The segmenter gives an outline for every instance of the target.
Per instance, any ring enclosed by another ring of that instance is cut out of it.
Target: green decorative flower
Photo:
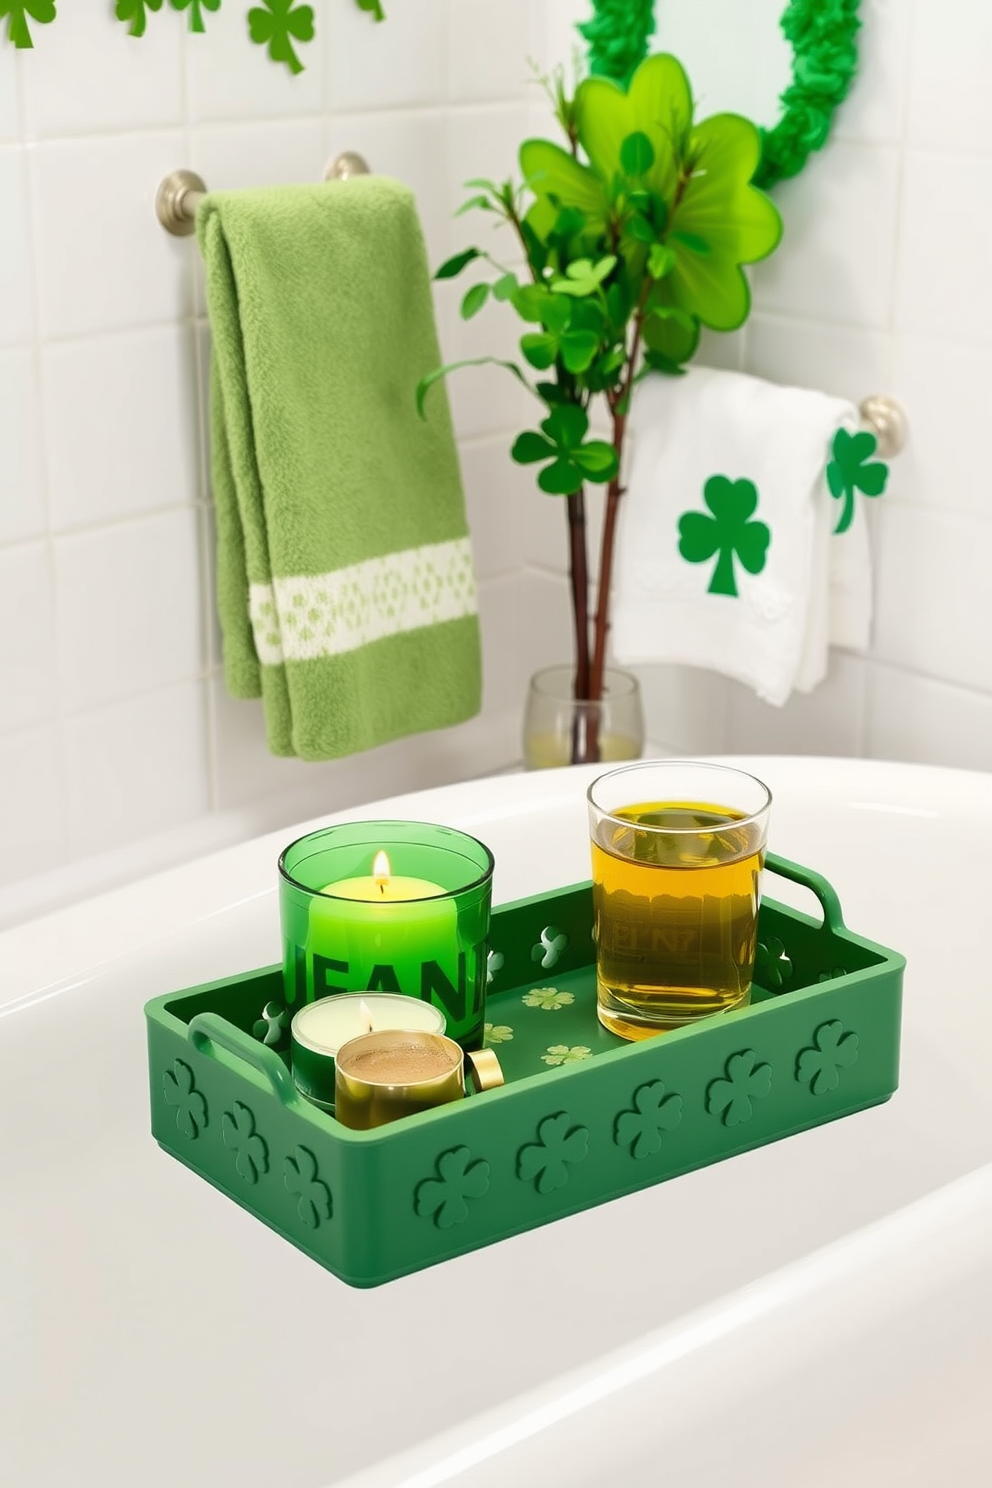
[[[370,14],[377,23],[385,20],[385,13],[379,0],[356,0],[359,9]]]
[[[812,1095],[828,1093],[836,1088],[839,1082],[841,1069],[850,1067],[857,1061],[859,1050],[858,1034],[844,1031],[841,1021],[835,1020],[821,1025],[814,1033],[813,1046],[803,1049],[798,1056],[795,1079],[800,1083],[809,1085]]]
[[[609,483],[617,469],[617,456],[612,445],[602,440],[584,440],[590,421],[585,410],[575,404],[561,403],[553,407],[548,417],[540,425],[541,432],[527,430],[517,437],[510,453],[517,463],[526,464],[550,461],[537,477],[537,485],[548,494],[565,495],[578,491],[586,480],[596,483]],[[524,336],[524,342],[538,339]]]
[[[770,990],[776,990],[782,987],[785,982],[791,979],[793,972],[793,966],[781,940],[775,937],[769,937],[766,941],[757,943],[755,963],[755,972],[762,985]]]
[[[616,1145],[630,1148],[633,1159],[642,1159],[660,1152],[663,1142],[663,1133],[672,1131],[681,1123],[683,1106],[682,1096],[674,1093],[666,1095],[664,1082],[654,1081],[638,1087],[633,1096],[633,1109],[619,1113],[615,1123],[614,1138]]]
[[[589,1131],[586,1127],[569,1125],[571,1119],[567,1113],[561,1112],[543,1119],[538,1126],[536,1143],[525,1145],[517,1155],[517,1176],[523,1181],[533,1180],[538,1193],[547,1194],[565,1186],[569,1180],[570,1168],[585,1160],[588,1154]]]
[[[543,969],[550,969],[555,966],[567,948],[569,941],[567,934],[552,925],[545,928],[541,933],[540,942],[532,948],[531,958],[534,962],[539,962]]]
[[[573,1062],[579,1062],[591,1057],[592,1049],[586,1046],[568,1046],[561,1043],[548,1047],[547,1052],[541,1056],[542,1061],[550,1066],[557,1066]]]
[[[6,16],[8,20],[8,38],[12,45],[21,49],[32,49],[34,44],[28,23],[29,18],[39,24],[49,24],[56,19],[56,6],[53,0],[0,0],[0,19]]]
[[[688,511],[679,518],[679,552],[688,562],[705,562],[717,554],[717,559],[707,592],[734,597],[738,594],[734,564],[735,556],[749,573],[757,574],[764,568],[771,534],[765,522],[750,520],[758,504],[758,492],[750,480],[731,481],[725,476],[715,475],[708,480],[704,488],[704,499],[712,515]]]
[[[464,1222],[469,1216],[467,1199],[478,1199],[487,1193],[490,1185],[490,1165],[483,1159],[472,1161],[469,1148],[462,1146],[443,1153],[435,1164],[436,1177],[422,1181],[415,1190],[415,1211],[420,1217],[433,1218],[437,1228],[446,1229]]]
[[[730,1056],[725,1065],[725,1077],[712,1081],[706,1089],[706,1109],[710,1114],[720,1116],[725,1126],[734,1126],[749,1120],[753,1113],[753,1100],[768,1097],[771,1088],[772,1070],[768,1063],[758,1064],[755,1050],[748,1049]]]
[[[835,533],[840,535],[849,528],[853,519],[855,507],[855,491],[859,490],[867,497],[877,497],[884,491],[888,476],[888,467],[884,462],[871,459],[877,448],[877,437],[866,430],[851,435],[845,428],[839,428],[831,445],[833,458],[826,467],[826,477],[832,496],[844,502]]]
[[[484,1042],[486,1046],[512,1041],[514,1034],[512,1026],[486,1022],[484,1026]]]
[[[296,1146],[293,1156],[284,1159],[284,1183],[288,1192],[298,1197],[298,1215],[308,1228],[317,1229],[323,1221],[329,1220],[332,1216],[332,1200],[328,1186],[318,1178],[318,1165],[314,1154],[302,1146]]]
[[[190,1140],[195,1140],[208,1123],[208,1107],[204,1096],[196,1088],[192,1068],[182,1060],[175,1059],[171,1070],[164,1071],[163,1082],[164,1095],[167,1104],[175,1109],[177,1129]]]
[[[264,8],[256,7],[248,11],[250,37],[254,43],[267,46],[271,60],[284,63],[294,75],[304,71],[304,66],[293,47],[293,41],[308,42],[314,38],[314,12],[310,5],[297,5],[295,0],[263,0]]]
[[[267,1173],[269,1169],[267,1144],[255,1129],[255,1119],[251,1110],[241,1102],[235,1102],[233,1112],[224,1112],[222,1118],[222,1132],[225,1145],[236,1154],[236,1171],[248,1183],[255,1184],[260,1176]]]
[[[280,1000],[270,1000],[263,1009],[261,1018],[253,1024],[253,1036],[270,1047],[278,1045],[284,1032],[289,1026],[291,1019],[289,1011]]]
[[[532,989],[524,995],[522,1001],[528,1007],[554,1011],[570,1005],[574,1002],[574,994],[551,987]]]
[[[189,31],[196,33],[203,33],[205,29],[203,10],[214,13],[220,9],[221,0],[169,0],[171,8],[177,11],[190,10]]]
[[[128,25],[129,35],[139,38],[145,35],[148,11],[157,12],[161,9],[163,0],[117,0],[115,11],[117,19]]]
[[[526,141],[520,152],[522,170],[537,200],[528,215],[529,224],[542,240],[553,234],[562,209],[571,211],[578,230],[569,246],[601,235],[614,210],[614,182],[634,179],[638,195],[617,248],[634,279],[656,244],[668,251],[654,254],[652,314],[644,326],[647,346],[673,361],[685,360],[695,343],[694,321],[719,330],[733,330],[745,321],[750,307],[750,290],[741,266],[762,259],[775,250],[781,235],[781,220],[772,202],[750,184],[762,149],[758,128],[737,114],[718,114],[694,126],[690,86],[679,61],[668,54],[657,54],[640,63],[626,91],[609,77],[588,77],[577,89],[573,107],[576,135],[590,163],[586,165],[552,141]],[[681,325],[665,312],[678,311],[689,320]]]

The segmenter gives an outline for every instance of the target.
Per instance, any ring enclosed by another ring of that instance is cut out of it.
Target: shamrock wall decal
[[[252,41],[259,45],[267,45],[270,58],[274,61],[284,63],[294,75],[304,71],[304,66],[293,47],[293,41],[310,42],[314,36],[314,11],[309,5],[297,5],[295,0],[263,0],[264,8],[254,7],[248,12],[249,30]]]
[[[735,556],[749,573],[757,574],[764,568],[771,534],[767,524],[757,520],[750,520],[758,504],[758,491],[751,481],[743,479],[732,482],[726,476],[715,475],[706,480],[703,495],[712,515],[696,512],[685,512],[679,519],[679,552],[689,562],[705,562],[717,554],[717,559],[707,592],[736,597],[738,593],[734,564]]]
[[[888,476],[888,466],[882,461],[872,459],[878,444],[876,435],[867,431],[861,431],[852,435],[845,428],[839,428],[830,447],[833,457],[826,467],[826,475],[829,488],[834,499],[844,499],[841,514],[834,532],[840,535],[849,528],[853,519],[855,507],[855,491],[859,490],[867,497],[877,497],[884,491]]]
[[[31,49],[34,45],[28,22],[29,18],[40,24],[48,24],[55,20],[56,10],[54,0],[0,0],[0,19],[6,16],[8,20],[8,39],[16,48]]]
[[[215,12],[220,8],[221,0],[169,0],[171,8],[177,11],[190,10],[189,25],[189,31],[202,34],[205,30],[203,11]]]
[[[147,11],[158,12],[161,8],[163,0],[117,0],[115,11],[117,19],[128,25],[128,34],[138,39],[145,34],[147,23]]]

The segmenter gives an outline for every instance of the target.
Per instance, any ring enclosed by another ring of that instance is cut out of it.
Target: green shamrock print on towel
[[[877,448],[877,437],[866,430],[852,434],[842,427],[836,432],[831,449],[833,458],[826,467],[826,478],[832,497],[844,500],[840,518],[834,531],[835,535],[844,533],[851,526],[855,509],[855,491],[860,490],[866,497],[877,497],[884,491],[888,476],[888,467],[883,461],[871,459]]]
[[[734,563],[735,556],[749,573],[758,575],[764,567],[771,536],[770,527],[758,520],[751,520],[758,503],[758,493],[754,484],[746,478],[732,482],[727,476],[715,475],[706,480],[703,495],[711,515],[692,511],[684,513],[679,520],[679,552],[688,562],[699,563],[718,557],[708,587],[708,593],[736,597],[738,593]]]

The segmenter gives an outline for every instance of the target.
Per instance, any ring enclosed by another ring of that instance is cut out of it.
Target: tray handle
[[[810,890],[818,901],[823,912],[824,926],[828,931],[834,932],[846,929],[838,896],[830,883],[815,871],[768,851],[765,861],[765,867],[776,874]]]
[[[187,1030],[188,1041],[198,1053],[207,1054],[212,1043],[248,1064],[266,1078],[275,1096],[286,1107],[295,1107],[303,1102],[288,1068],[273,1050],[251,1037],[219,1014],[204,1012],[195,1015],[190,1021]]]

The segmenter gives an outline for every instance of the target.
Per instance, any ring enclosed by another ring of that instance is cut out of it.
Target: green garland
[[[589,44],[590,70],[592,74],[613,78],[626,88],[634,71],[647,54],[649,39],[655,29],[654,0],[593,0],[594,17],[576,28]]]
[[[861,23],[857,16],[860,0],[791,0],[779,25],[793,49],[792,82],[781,96],[783,114],[772,130],[762,130],[762,154],[753,184],[767,190],[783,179],[800,174],[812,152],[821,148],[827,142],[834,112],[847,95],[857,71],[858,59],[856,35]]]
[[[761,130],[762,154],[753,183],[766,190],[784,179],[801,173],[811,153],[826,144],[835,110],[848,94],[857,69],[856,35],[861,23],[857,16],[860,0],[790,0],[779,24],[793,51],[792,81],[781,97],[783,113],[774,128]],[[594,17],[577,28],[589,45],[590,72],[608,77],[626,87],[634,70],[647,54],[649,40],[655,28],[653,0],[592,0]]]

